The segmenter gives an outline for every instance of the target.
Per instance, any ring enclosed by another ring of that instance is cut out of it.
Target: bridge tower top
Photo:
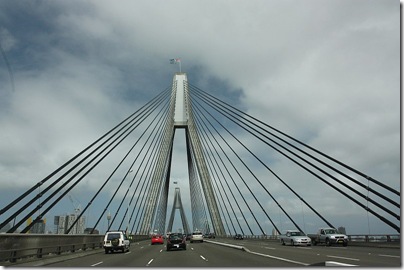
[[[182,127],[187,126],[188,122],[188,107],[187,102],[188,92],[187,77],[186,73],[179,72],[174,75],[173,80],[173,88],[172,86],[173,95],[175,95],[175,99],[174,122],[174,127]]]

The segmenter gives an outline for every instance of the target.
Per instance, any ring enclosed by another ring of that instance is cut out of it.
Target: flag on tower
[[[181,59],[179,58],[172,58],[174,59],[170,59],[170,64],[174,64],[179,63],[179,68],[181,73]]]
[[[175,58],[177,59],[170,59],[170,64],[175,64],[181,62],[180,58]]]

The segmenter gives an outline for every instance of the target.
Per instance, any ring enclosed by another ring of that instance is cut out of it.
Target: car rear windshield
[[[109,233],[107,236],[107,240],[112,240],[113,239],[120,238],[120,234],[118,233]]]
[[[200,232],[194,232],[193,235],[202,235],[202,233]]]
[[[290,235],[293,236],[305,236],[305,234],[299,231],[300,232],[291,232]]]
[[[172,240],[184,239],[183,238],[183,236],[179,234],[170,234],[169,238]]]

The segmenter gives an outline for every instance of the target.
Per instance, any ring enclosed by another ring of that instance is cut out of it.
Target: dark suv
[[[173,249],[182,249],[186,250],[186,239],[183,234],[177,233],[171,233],[167,238],[167,242],[166,247],[167,245],[167,251],[169,251]]]

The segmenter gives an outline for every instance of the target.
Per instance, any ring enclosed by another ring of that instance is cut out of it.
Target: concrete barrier
[[[85,234],[81,235],[71,235],[49,234],[0,234],[0,262],[5,261],[14,262],[18,259],[30,257],[41,258],[44,256],[51,254],[61,255],[63,253],[69,252],[73,253],[79,250],[95,249],[103,247],[103,243],[104,235]],[[132,237],[132,242],[136,242],[148,239],[150,237],[146,235],[136,235]]]

